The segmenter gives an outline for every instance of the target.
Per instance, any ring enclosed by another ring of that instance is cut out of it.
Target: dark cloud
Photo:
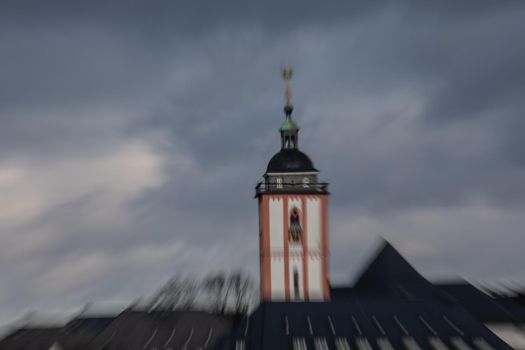
[[[424,272],[430,275],[457,274],[476,279],[525,278],[515,267],[524,265],[517,247],[523,246],[521,236],[525,155],[522,135],[525,79],[525,47],[521,38],[525,5],[519,2],[453,1],[430,4],[408,1],[395,4],[365,1],[323,5],[313,1],[249,4],[245,2],[105,1],[76,2],[56,1],[3,1],[0,16],[0,207],[7,207],[0,213],[0,275],[6,288],[0,292],[5,321],[28,308],[73,307],[91,299],[131,299],[150,292],[175,272],[203,273],[213,269],[243,267],[257,274],[257,211],[252,189],[279,145],[277,129],[282,117],[282,86],[278,71],[286,56],[297,71],[293,81],[294,115],[301,127],[300,145],[331,184],[332,274],[337,281],[347,280],[358,270],[378,235],[385,235]]]

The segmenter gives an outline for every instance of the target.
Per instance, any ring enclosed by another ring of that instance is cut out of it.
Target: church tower
[[[256,186],[256,195],[259,207],[260,278],[261,296],[262,300],[270,301],[321,301],[329,299],[328,263],[328,234],[327,201],[328,197],[327,184],[318,182],[318,173],[308,156],[299,150],[298,143],[299,127],[292,118],[293,107],[291,101],[290,81],[293,71],[285,65],[283,74],[286,102],[284,109],[285,118],[280,128],[281,150],[271,158],[261,182]]]

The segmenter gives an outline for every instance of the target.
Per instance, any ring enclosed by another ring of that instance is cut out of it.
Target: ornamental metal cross
[[[290,106],[291,104],[291,94],[290,83],[289,83],[293,75],[293,70],[289,67],[287,63],[286,63],[282,71],[282,75],[283,79],[285,82],[285,94],[286,106]]]

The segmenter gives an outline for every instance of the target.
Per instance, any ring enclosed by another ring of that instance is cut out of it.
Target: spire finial
[[[285,112],[287,116],[290,116],[293,109],[293,107],[291,103],[291,94],[290,81],[293,75],[293,69],[288,66],[288,62],[286,59],[282,72],[282,77],[285,82]]]

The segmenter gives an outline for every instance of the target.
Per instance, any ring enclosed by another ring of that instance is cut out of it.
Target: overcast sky
[[[333,282],[351,282],[383,236],[426,276],[437,279],[462,277],[484,283],[525,283],[525,136],[525,1],[441,1],[423,6],[420,1],[365,1],[320,7],[320,1],[211,2],[139,1],[5,1],[0,6],[0,324],[15,319],[28,311],[78,308],[88,301],[129,300],[151,293],[173,274],[198,274],[221,270],[244,269],[258,279],[257,205],[253,188],[280,145],[278,133],[284,99],[280,68],[287,57],[296,72],[292,83],[294,117],[301,127],[300,146],[331,186],[330,211],[331,273]]]

